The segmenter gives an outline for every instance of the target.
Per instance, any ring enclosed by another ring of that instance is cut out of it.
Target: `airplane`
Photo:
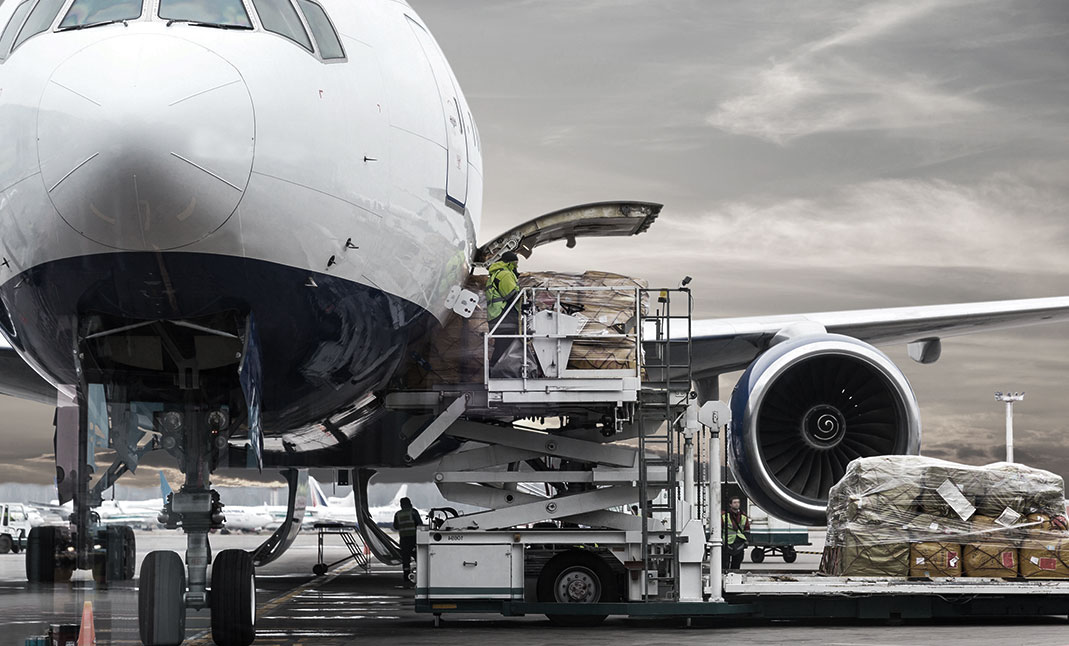
[[[96,510],[102,524],[127,525],[147,530],[152,530],[159,527],[158,517],[162,508],[166,505],[168,496],[173,492],[161,469],[158,474],[160,485],[161,500],[157,502],[152,500],[138,501],[113,501],[105,500]]]
[[[224,509],[225,517],[225,523],[222,529],[224,533],[234,530],[259,534],[275,522],[275,517],[266,507],[244,506],[236,506],[226,505]]]
[[[306,518],[314,523],[318,522],[335,523],[346,523],[357,524],[357,517],[355,503],[355,497],[353,493],[341,498],[326,496],[320,484],[315,478],[310,476],[309,483],[311,490],[311,506],[306,509]]]
[[[105,490],[150,451],[165,451],[185,476],[161,517],[187,535],[186,563],[172,551],[147,554],[139,578],[140,637],[145,644],[180,644],[186,608],[210,609],[215,643],[245,646],[255,638],[255,566],[277,558],[293,541],[306,503],[308,467],[353,468],[358,516],[367,519],[366,485],[376,468],[410,466],[408,442],[440,412],[390,407],[387,401],[439,329],[457,314],[456,295],[472,272],[512,250],[528,256],[541,244],[584,236],[630,236],[649,229],[662,205],[623,201],[556,211],[478,245],[483,195],[482,138],[445,56],[418,15],[402,0],[279,0],[270,3],[239,0],[120,0],[7,0],[0,8],[0,251],[0,392],[56,405],[57,486],[61,502],[74,501],[73,533],[37,527],[41,548],[28,552],[28,571],[41,582],[93,564],[92,510]],[[921,432],[916,396],[902,372],[875,345],[907,344],[913,360],[931,364],[952,335],[1069,320],[1069,297],[1012,301],[699,321],[693,327],[695,389],[700,400],[718,399],[718,375],[746,369],[730,400],[734,411],[729,458],[748,497],[777,518],[804,524],[822,524],[828,488],[854,456],[918,452]],[[210,477],[221,466],[284,469],[291,489],[286,521],[254,555],[235,549],[214,554],[209,581],[207,534],[224,526],[224,510]],[[452,453],[462,441],[443,436],[419,455],[422,464]],[[88,477],[97,445],[113,448],[116,462]],[[392,557],[385,537],[364,535],[380,559]],[[598,421],[575,414],[559,432],[574,432]],[[512,423],[480,410],[465,416],[471,422]],[[138,419],[151,418],[152,433],[143,433]]]
[[[306,519],[315,522],[334,522],[359,524],[355,502],[355,493],[351,492],[345,497],[329,497],[325,495],[320,484],[315,478],[310,476],[309,483],[312,493],[312,505],[306,509]],[[394,516],[401,506],[401,499],[408,496],[408,483],[401,484],[391,500],[384,505],[368,507],[367,512],[374,524],[383,528],[392,529]]]

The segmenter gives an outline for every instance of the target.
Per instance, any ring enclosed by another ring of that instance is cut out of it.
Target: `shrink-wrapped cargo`
[[[646,282],[615,274],[591,271],[581,274],[553,272],[521,272],[519,276],[519,288],[537,288],[533,295],[532,312],[556,309],[558,295],[562,310],[581,319],[580,339],[574,340],[568,367],[574,369],[636,369],[636,345],[633,338],[619,338],[614,335],[632,333],[635,324],[636,306],[636,290],[646,288]],[[464,288],[479,295],[479,305],[471,317],[449,316],[444,326],[433,333],[424,351],[416,355],[416,360],[406,382],[410,388],[428,387],[439,384],[481,383],[483,379],[484,337],[487,331],[485,292],[486,275],[472,275]],[[534,351],[528,350],[528,360],[532,370],[538,370]],[[640,304],[643,314],[647,306],[644,301]],[[547,288],[566,288],[559,292]],[[585,289],[591,287],[607,289]]]
[[[1039,530],[1030,532],[1019,552],[1020,556],[1019,570],[1022,577],[1032,579],[1064,579],[1069,578],[1069,542],[1063,533],[1046,532]]]
[[[930,464],[920,470],[921,482],[921,491],[917,501],[920,508],[925,512],[948,517],[955,515],[965,521],[976,511],[976,502],[984,489],[985,481],[983,471],[976,468],[945,462],[941,464]]]
[[[869,536],[848,531],[845,535],[842,550],[840,576],[880,577],[903,577],[909,574],[910,545],[906,542],[872,542]]]
[[[1007,544],[970,544],[964,546],[962,567],[964,576],[972,577],[1015,578],[1018,574],[1018,549]]]
[[[1031,513],[1064,514],[1064,483],[1061,477],[1053,473],[1019,464],[997,463],[984,467],[983,489],[977,497],[977,513],[997,518],[1007,509],[1026,515]]]
[[[1065,516],[1064,483],[1056,474],[1019,465],[1000,463],[984,467],[972,467],[919,456],[883,456],[855,460],[848,465],[845,475],[829,492],[827,542],[820,572],[831,575],[944,577],[959,576],[1069,578],[1069,533]]]
[[[909,544],[909,576],[932,578],[961,576],[961,548],[960,544],[937,542],[920,542]]]

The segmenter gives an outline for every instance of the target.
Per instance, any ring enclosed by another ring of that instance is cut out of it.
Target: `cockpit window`
[[[28,13],[32,7],[32,1],[26,0],[19,5],[15,10],[11,18],[0,36],[0,60],[5,58],[15,37],[18,33]]]
[[[346,57],[338,36],[328,16],[320,5],[310,0],[298,0],[298,4],[303,12],[307,22],[319,47],[322,59],[341,59]]]
[[[28,16],[26,22],[15,41],[12,50],[16,49],[24,42],[33,36],[48,30],[57,16],[65,0],[40,0]]]
[[[289,0],[253,0],[253,4],[265,29],[283,36],[294,41],[311,52],[313,47],[309,37],[296,11]]]
[[[136,19],[141,16],[143,0],[75,0],[70,9],[59,25],[59,29],[68,29],[78,27],[86,27],[95,25]]]
[[[161,0],[159,7],[159,17],[166,20],[189,22],[209,26],[218,26],[251,29],[253,25],[241,0]]]

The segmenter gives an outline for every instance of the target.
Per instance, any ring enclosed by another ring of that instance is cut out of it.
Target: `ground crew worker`
[[[519,335],[520,310],[518,305],[508,308],[519,292],[517,268],[518,264],[518,257],[512,250],[504,253],[498,261],[490,265],[486,289],[488,330],[493,330],[497,325],[496,335]],[[490,362],[491,371],[518,339],[499,338],[494,340],[494,347]]]
[[[403,574],[403,583],[405,587],[415,587],[410,577],[411,573],[411,564],[416,555],[416,529],[423,524],[419,511],[413,508],[411,501],[408,497],[403,497],[400,501],[401,508],[395,514],[392,527],[399,533]]]
[[[741,510],[741,498],[733,495],[729,500],[729,508],[722,512],[722,522],[723,534],[722,565],[724,570],[740,568],[743,558],[750,530],[750,520]]]

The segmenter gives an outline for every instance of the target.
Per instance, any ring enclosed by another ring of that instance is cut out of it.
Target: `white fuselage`
[[[345,49],[346,59],[329,61],[264,28],[248,2],[253,30],[226,30],[160,20],[154,0],[146,0],[141,19],[73,31],[56,31],[66,5],[50,29],[25,41],[0,64],[0,273],[3,331],[20,354],[53,384],[74,383],[72,348],[78,320],[97,310],[117,320],[187,319],[214,309],[248,309],[260,329],[265,366],[265,425],[278,432],[316,422],[385,384],[404,365],[400,357],[381,367],[375,362],[413,333],[413,318],[445,319],[445,295],[468,274],[483,205],[480,140],[468,107],[442,53],[410,6],[395,0],[322,0]],[[0,4],[0,24],[6,24],[19,2]]]

